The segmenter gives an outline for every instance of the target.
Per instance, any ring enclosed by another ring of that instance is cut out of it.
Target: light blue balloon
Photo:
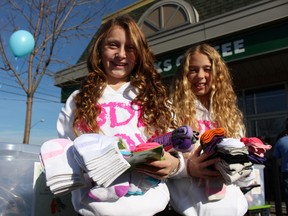
[[[9,41],[9,45],[12,52],[15,57],[23,57],[26,55],[30,54],[34,48],[35,44],[35,41],[33,35],[29,32],[25,30],[18,30],[12,34]]]

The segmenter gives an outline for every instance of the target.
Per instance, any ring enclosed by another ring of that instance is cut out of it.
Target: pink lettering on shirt
[[[104,103],[100,104],[101,108],[101,112],[98,118],[98,123],[100,127],[106,124],[110,124],[106,126],[108,126],[112,129],[113,128],[117,128],[117,134],[114,134],[114,136],[121,137],[129,146],[130,150],[134,150],[135,146],[141,143],[144,143],[144,141],[140,134],[137,134],[138,130],[133,135],[133,131],[126,132],[125,134],[125,130],[131,130],[139,128],[144,127],[144,123],[141,117],[141,109],[138,105],[132,104],[132,102],[127,103],[117,102],[110,102],[108,103]],[[119,126],[119,131],[118,129]]]
[[[98,117],[97,122],[98,120],[98,125],[101,126],[105,124],[106,120],[107,113],[106,109],[102,106],[101,107],[101,111],[99,116]]]
[[[215,128],[217,128],[217,124],[214,122],[207,120],[198,120],[199,129],[200,131],[199,130],[200,134],[201,134],[208,130]]]
[[[145,140],[143,140],[141,135],[139,134],[135,134],[135,135],[139,141],[139,145],[141,143],[145,143]]]
[[[138,113],[138,120],[137,127],[141,128],[139,127],[145,127],[145,125],[141,116],[142,112],[142,111],[141,109]]]
[[[124,103],[114,102],[108,102],[110,103],[105,103],[101,104],[101,112],[98,119],[98,123],[100,127],[107,121],[107,117],[109,114],[110,118],[110,127],[114,128],[114,127],[126,125],[132,120],[135,115],[136,111],[133,109],[132,108],[131,103],[128,105]],[[122,118],[125,116],[118,116],[116,111],[120,109],[122,109],[122,113],[126,113],[125,119],[120,120],[120,118]],[[139,116],[141,114],[138,114],[138,121],[139,121],[137,125],[138,127],[144,125],[142,120],[141,120]]]

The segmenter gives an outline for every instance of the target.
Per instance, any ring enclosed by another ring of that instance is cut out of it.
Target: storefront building
[[[194,44],[204,42],[213,45],[227,62],[232,74],[235,89],[238,94],[240,108],[244,113],[247,130],[247,136],[258,136],[273,146],[276,137],[284,128],[283,122],[288,116],[288,0],[220,0],[216,1],[202,0],[140,0],[134,4],[104,18],[103,23],[111,17],[120,13],[127,13],[135,19],[147,37],[150,46],[156,57],[157,61],[155,65],[167,84],[173,81],[173,76],[177,67],[180,63],[182,56],[187,48]],[[77,65],[58,72],[55,77],[55,85],[62,89],[62,102],[64,102],[73,90],[77,89],[87,72],[85,59],[88,52],[84,52]],[[268,190],[267,200],[273,199]]]

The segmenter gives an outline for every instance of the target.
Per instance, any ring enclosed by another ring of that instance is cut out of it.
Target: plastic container
[[[39,161],[40,146],[33,145],[19,144],[14,144],[0,143],[0,208],[0,216],[10,216],[14,215],[21,216],[26,216],[31,215],[32,209],[33,188],[33,184],[34,162]]]
[[[265,194],[264,175],[264,170],[265,166],[263,165],[255,164],[254,167],[255,178],[252,184],[260,184],[260,187],[256,187],[254,188],[250,191],[244,194],[248,202],[249,207],[256,206],[260,206],[265,205]]]
[[[0,216],[61,216],[59,215],[68,216],[77,216],[77,214],[74,210],[71,202],[71,198],[70,194],[55,199],[49,188],[46,185],[46,179],[40,164],[39,155],[41,146],[28,144],[14,144],[0,143]],[[51,207],[53,202],[55,203],[56,207]]]

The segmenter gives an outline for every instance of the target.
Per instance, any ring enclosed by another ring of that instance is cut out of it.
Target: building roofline
[[[114,16],[116,16],[120,14],[127,14],[132,11],[134,11],[134,10],[144,6],[151,3],[151,2],[155,2],[157,0],[140,0],[138,1],[119,10],[104,17],[103,16],[102,23],[102,24],[106,22],[112,18]]]

